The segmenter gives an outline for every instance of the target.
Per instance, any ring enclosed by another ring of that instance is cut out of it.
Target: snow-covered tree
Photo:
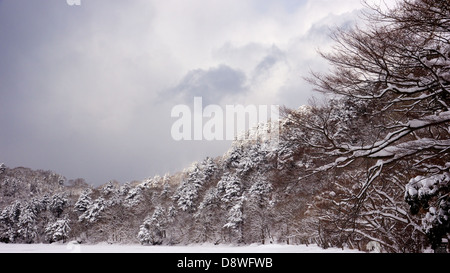
[[[450,197],[449,193],[450,189],[450,172],[445,172],[441,174],[426,176],[419,176],[412,178],[406,186],[405,200],[410,206],[411,212],[414,214],[418,214],[420,210],[428,211],[423,215],[422,222],[423,229],[430,239],[433,248],[436,248],[441,242],[441,238],[446,237],[450,229]]]
[[[249,236],[252,238],[251,241],[258,241],[264,244],[266,239],[271,236],[270,231],[270,214],[273,204],[270,199],[273,188],[264,175],[260,174],[255,176],[255,181],[249,190],[249,195],[247,203],[247,215],[247,221],[250,228]]]
[[[169,183],[164,183],[160,195],[163,198],[168,198],[170,195],[171,191],[171,187]]]
[[[29,203],[29,205],[34,214],[37,215],[44,211],[46,211],[48,206],[48,196],[46,197],[40,198],[34,197]]]
[[[236,172],[241,176],[247,175],[250,172],[257,166],[257,164],[251,156],[250,154],[245,154],[244,156],[240,158],[239,165],[238,163]]]
[[[202,187],[205,182],[205,175],[200,168],[198,164],[194,164],[192,168],[187,175],[187,179],[183,180],[177,191],[174,196],[174,200],[176,200],[178,206],[182,211],[193,212],[195,211],[198,204],[199,192],[202,188]]]
[[[324,106],[314,106],[308,114],[298,117],[297,124],[303,123],[302,127],[305,132],[304,139],[323,157],[316,157],[312,173],[343,170],[349,167],[365,165],[365,178],[362,185],[347,201],[353,204],[353,210],[346,215],[354,219],[347,222],[355,223],[362,215],[362,204],[367,201],[375,184],[396,167],[408,166],[409,170],[403,169],[402,184],[406,185],[415,177],[422,181],[430,181],[449,172],[450,131],[448,125],[450,121],[450,31],[450,10],[447,1],[417,0],[402,0],[393,8],[372,7],[372,12],[367,17],[368,24],[363,28],[359,27],[349,30],[339,30],[334,37],[336,45],[331,53],[321,54],[333,66],[329,73],[315,73],[310,81],[314,84],[317,90],[337,97],[334,102]],[[418,205],[411,201],[414,211],[416,206],[425,209],[417,213],[423,214],[430,225],[440,231],[430,233],[432,243],[440,239],[432,236],[446,236],[450,231],[447,224],[433,220],[439,208],[447,208],[446,200],[444,203],[427,206]],[[439,196],[448,196],[449,190],[445,183],[438,183]],[[406,194],[407,198],[414,199],[414,195]],[[305,174],[302,178],[311,177]]]
[[[66,194],[58,194],[60,193],[53,195],[50,201],[49,208],[56,218],[59,218],[68,204],[68,200],[65,195]]]
[[[153,238],[151,232],[150,233],[150,228],[151,228],[149,219],[146,219],[142,225],[140,227],[137,237],[141,244],[146,245],[153,244],[152,242]]]
[[[138,206],[143,200],[144,196],[143,196],[145,188],[145,186],[139,185],[130,189],[125,197],[124,204],[126,207],[130,207],[129,208]]]
[[[220,181],[218,182],[217,187],[218,193],[221,199],[221,200],[224,204],[228,204],[232,203],[240,197],[243,191],[243,188],[242,183],[240,179],[237,175],[232,173],[228,172],[224,173]]]
[[[194,214],[196,227],[194,237],[196,242],[202,242],[200,243],[209,242],[216,242],[220,241],[221,222],[222,213],[221,202],[216,188],[214,187],[208,190],[199,206],[197,211],[195,215]]]
[[[243,152],[243,145],[235,143],[234,142],[232,148],[228,151],[224,157],[225,159],[225,167],[229,169],[231,168],[235,168],[239,166],[239,162],[242,156]]]
[[[41,205],[43,210],[51,209],[50,208],[50,206],[51,200],[48,194],[43,194],[45,195],[41,197],[39,201]]]
[[[61,241],[61,239],[64,243],[69,237],[69,234],[71,230],[70,225],[70,220],[67,218],[62,218],[64,219],[59,219],[52,223],[48,224],[45,231],[47,240],[51,243],[54,242]]]
[[[102,213],[105,209],[105,200],[101,197],[92,202],[92,203],[87,209],[84,213],[79,216],[79,221],[81,222],[85,221],[89,223],[94,223],[98,221],[102,217]]]
[[[166,236],[166,231],[167,225],[166,214],[165,209],[161,207],[157,207],[153,213],[151,217],[147,217],[144,222],[141,226],[137,237],[142,244],[148,244],[157,245],[161,244]]]
[[[218,170],[218,166],[217,165],[212,158],[208,157],[201,163],[201,168],[206,182],[207,181],[208,181],[215,178],[217,174]]]
[[[113,181],[109,181],[102,189],[102,194],[106,196],[110,195],[112,193],[117,190],[118,186],[118,182]]]
[[[0,241],[7,243],[14,243],[19,236],[18,229],[19,221],[22,209],[22,204],[16,200],[15,202],[8,206],[4,208],[0,214]]]
[[[77,201],[74,206],[74,210],[80,213],[83,213],[88,210],[88,208],[92,205],[92,201],[90,195],[92,194],[92,190],[89,188],[85,190],[84,190],[82,194],[79,197]]]
[[[256,205],[259,207],[265,207],[270,201],[270,195],[273,189],[272,185],[268,182],[266,177],[263,175],[256,175],[256,180],[252,185],[249,190],[249,197],[254,200]]]
[[[30,205],[28,205],[24,208],[23,208],[19,217],[18,226],[18,233],[21,239],[25,243],[34,243],[38,235],[37,233],[36,218],[37,217]]]
[[[119,194],[122,196],[126,196],[132,187],[131,186],[129,182],[126,182],[124,185],[119,188]]]
[[[245,217],[244,214],[244,203],[245,197],[240,197],[233,206],[229,208],[229,210],[227,214],[226,223],[223,227],[224,228],[229,229],[232,233],[236,234],[238,244],[239,243],[244,243],[244,233],[243,226]]]

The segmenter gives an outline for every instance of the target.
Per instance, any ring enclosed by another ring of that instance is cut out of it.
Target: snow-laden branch
[[[345,149],[345,152],[341,152],[342,156],[335,160],[334,164],[333,164],[328,167],[339,167],[347,163],[347,161],[353,161],[358,158],[383,158],[393,156],[401,150],[409,146],[417,147],[416,151],[422,146],[429,148],[433,147],[438,149],[442,149],[450,146],[450,140],[423,139],[415,141],[410,141],[396,146],[392,146],[397,142],[403,138],[418,130],[445,123],[450,123],[450,111],[440,113],[439,115],[432,115],[412,120],[405,124],[398,125],[399,129],[386,135],[383,140],[376,142],[372,145],[360,147],[347,145],[340,147],[340,151]]]

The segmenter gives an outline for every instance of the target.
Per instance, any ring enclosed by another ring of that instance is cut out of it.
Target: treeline
[[[105,242],[116,243],[167,244],[210,243],[237,243],[241,244],[260,243],[318,243],[317,239],[306,232],[301,219],[314,195],[321,191],[322,183],[299,183],[296,169],[301,159],[296,146],[287,141],[281,141],[278,146],[271,142],[246,141],[235,143],[227,154],[216,159],[208,158],[175,175],[158,176],[139,182],[122,184],[111,182],[96,188],[88,186],[80,181],[74,187],[74,181],[62,186],[60,182],[49,185],[45,177],[37,183],[39,189],[44,188],[41,195],[37,194],[33,197],[23,195],[2,208],[0,216],[0,241],[7,243],[34,243],[76,240],[87,243]],[[10,186],[3,181],[10,181],[18,169],[7,169],[0,175],[1,189],[6,190]],[[31,178],[47,172],[26,170]],[[17,184],[27,184],[28,178],[24,177]],[[24,189],[18,192],[28,192],[28,187]]]

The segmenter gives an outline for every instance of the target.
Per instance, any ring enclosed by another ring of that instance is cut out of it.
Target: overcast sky
[[[174,141],[170,134],[175,119],[170,116],[173,105],[184,103],[193,108],[193,96],[203,96],[205,104],[277,104],[295,108],[308,103],[308,99],[313,95],[311,88],[302,78],[311,70],[326,70],[326,63],[317,56],[316,50],[329,48],[329,29],[337,26],[348,27],[353,25],[362,6],[359,0],[157,0],[81,0],[81,6],[69,6],[65,0],[0,0],[0,161],[11,167],[24,166],[36,169],[54,170],[70,179],[81,177],[91,184],[100,185],[114,179],[123,182],[142,179],[158,174],[172,173],[208,156],[214,157],[223,154],[231,144],[226,141]]]

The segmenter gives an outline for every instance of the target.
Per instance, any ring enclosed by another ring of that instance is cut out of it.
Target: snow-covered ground
[[[6,244],[0,243],[0,253],[345,253],[363,253],[356,250],[332,248],[327,249],[323,249],[315,245],[257,245],[241,246],[205,244],[201,245],[177,246],[153,246],[131,245],[121,245],[101,244],[89,245],[73,243],[63,244]]]

